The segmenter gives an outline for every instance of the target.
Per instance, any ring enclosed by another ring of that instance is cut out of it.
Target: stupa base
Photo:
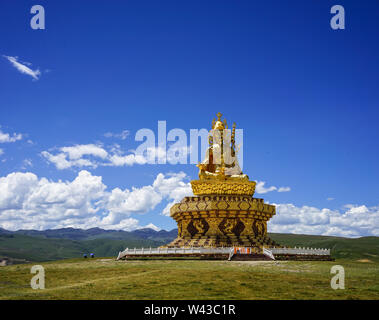
[[[177,221],[178,227],[178,235],[176,239],[163,247],[170,247],[168,248],[187,247],[252,247],[257,248],[279,246],[267,236],[267,222],[275,213],[275,206],[264,203],[263,199],[254,198],[249,195],[202,195],[200,196],[186,197],[179,203],[173,205],[170,210],[171,216]]]

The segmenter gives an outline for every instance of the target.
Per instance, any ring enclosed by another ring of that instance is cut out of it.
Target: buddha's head
[[[214,129],[218,130],[222,130],[224,129],[224,125],[223,122],[222,122],[218,120],[218,122],[217,120],[214,126]]]

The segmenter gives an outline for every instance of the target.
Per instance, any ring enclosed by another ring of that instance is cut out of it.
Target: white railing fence
[[[325,249],[315,248],[317,249],[311,248],[304,248],[306,247],[300,248],[295,248],[269,248],[273,255],[278,254],[284,254],[303,255],[330,255],[330,249]]]
[[[128,248],[122,252],[119,253],[117,260],[121,259],[125,256],[138,255],[153,255],[186,254],[229,254],[232,249],[234,248],[224,247],[205,248],[201,247],[193,247],[189,248],[152,248],[130,249]]]
[[[183,255],[198,254],[228,254],[230,259],[234,253],[234,247],[212,247],[206,248],[202,247],[178,248],[153,248],[141,248],[140,249],[134,248],[133,249],[127,248],[123,251],[118,254],[117,260],[121,259],[126,256],[141,255],[164,255],[179,254]],[[305,255],[330,255],[330,249],[297,248],[263,248],[263,254],[275,260],[274,256],[280,254]]]

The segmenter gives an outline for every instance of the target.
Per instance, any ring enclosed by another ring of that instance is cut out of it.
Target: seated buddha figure
[[[235,126],[234,124],[232,133],[227,128],[226,120],[223,122],[220,120],[221,114],[218,114],[219,119],[215,121],[210,132],[210,146],[206,152],[205,158],[201,163],[197,165],[199,168],[199,179],[218,179],[241,180],[247,180],[249,179],[247,175],[242,173],[242,171],[239,165],[234,144]]]

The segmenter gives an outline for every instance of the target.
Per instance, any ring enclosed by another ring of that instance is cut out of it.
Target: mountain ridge
[[[177,233],[177,228],[170,231],[162,230],[157,231],[150,228],[143,228],[130,231],[120,230],[110,230],[98,228],[98,227],[86,229],[68,227],[66,228],[49,229],[43,230],[25,229],[21,229],[14,231],[7,230],[3,228],[0,228],[0,234],[15,234],[31,236],[38,236],[47,238],[79,240],[87,240],[100,238],[121,239],[127,239],[131,237],[141,237],[145,239],[157,237],[163,239],[169,238],[171,241]]]

